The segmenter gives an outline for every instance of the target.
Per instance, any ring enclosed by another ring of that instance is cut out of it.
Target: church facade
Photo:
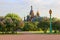
[[[31,9],[29,15],[28,14],[26,20],[24,16],[24,21],[29,21],[33,22],[41,20],[40,14],[38,10],[35,16],[34,14],[33,7],[31,5]]]

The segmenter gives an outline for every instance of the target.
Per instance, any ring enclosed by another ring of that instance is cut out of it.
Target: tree
[[[26,31],[36,31],[37,30],[37,26],[32,22],[26,22],[24,27],[23,30]]]
[[[13,26],[13,22],[11,18],[10,17],[6,17],[5,20],[6,29],[6,33],[10,32]]]
[[[10,17],[12,20],[16,20],[14,19],[19,20],[21,21],[22,20],[17,14],[13,13],[9,13],[4,17]]]
[[[2,32],[6,31],[5,30],[6,25],[4,24],[5,23],[0,21],[0,31]]]
[[[43,30],[45,34],[46,32],[49,27],[49,20],[45,19],[41,21],[40,21],[37,26],[39,28]]]
[[[4,32],[6,27],[4,17],[0,17],[0,31],[3,33]]]
[[[58,21],[52,22],[52,27],[54,31],[54,33],[58,33],[57,32],[58,29],[60,32],[60,20],[56,20]]]
[[[11,13],[13,14],[9,13],[11,14],[7,14],[5,17],[7,26],[9,27],[7,28],[11,28],[12,32],[13,34],[15,30],[16,32],[17,30],[17,29],[21,27],[20,24],[20,23],[22,20],[18,15]],[[8,23],[9,23],[9,24],[8,25]]]

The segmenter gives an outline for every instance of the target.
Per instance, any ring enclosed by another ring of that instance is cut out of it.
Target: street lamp
[[[51,19],[52,10],[50,8],[49,12],[50,16],[50,33],[52,33],[52,17]]]

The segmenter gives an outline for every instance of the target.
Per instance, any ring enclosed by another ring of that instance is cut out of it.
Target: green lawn
[[[43,33],[45,32],[41,30],[42,31],[24,31],[18,32],[20,31],[13,33],[14,34],[28,34],[26,33],[30,34],[28,33],[35,34],[50,34],[50,31],[48,29],[47,33]],[[58,33],[54,33],[54,29],[51,34],[60,34],[58,31]],[[13,34],[11,32],[6,33],[8,34]],[[1,32],[0,32],[1,35],[3,33]],[[5,33],[5,32],[4,31],[4,33]]]

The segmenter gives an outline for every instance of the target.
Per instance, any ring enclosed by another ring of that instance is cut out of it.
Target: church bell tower
[[[34,13],[32,5],[31,8],[30,13],[32,19],[34,17]]]

